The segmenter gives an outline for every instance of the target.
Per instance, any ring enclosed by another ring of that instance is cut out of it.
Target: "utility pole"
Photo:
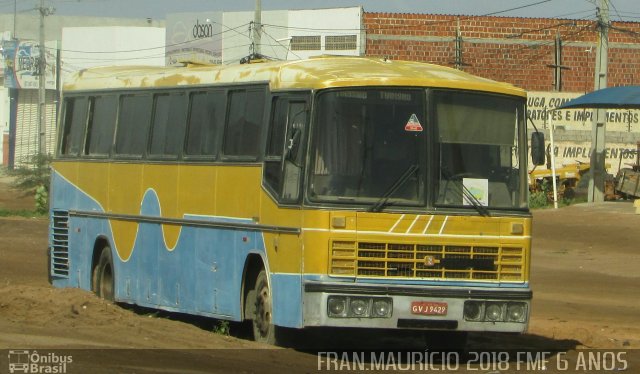
[[[569,67],[562,65],[562,39],[560,33],[558,32],[555,39],[555,45],[554,64],[548,65],[546,66],[554,69],[554,90],[558,92],[562,91],[562,70],[569,69]]]
[[[39,124],[38,125],[39,130],[38,147],[39,152],[42,156],[46,154],[46,86],[46,60],[45,37],[45,16],[49,15],[49,9],[45,8],[44,0],[40,0],[40,6],[36,9],[40,12],[39,33],[39,56],[38,65],[39,83],[38,90],[39,98],[37,110]]]
[[[17,39],[16,33],[17,27],[16,28],[17,14],[17,0],[14,0],[14,5],[13,24],[13,30],[12,39]]]
[[[592,127],[592,143],[590,153],[590,170],[591,178],[589,183],[588,202],[600,202],[604,201],[605,177],[605,157],[604,152],[605,148],[606,118],[606,113],[604,109],[595,109]],[[607,87],[608,49],[608,31],[610,23],[609,12],[609,0],[600,0],[600,6],[598,9],[598,36],[596,53],[595,72],[594,90],[602,89]]]
[[[260,58],[261,54],[261,28],[262,30],[261,14],[262,10],[261,5],[261,0],[256,0],[255,5],[254,19],[253,36],[253,52],[254,58]]]
[[[455,68],[459,70],[463,70],[463,48],[462,44],[463,42],[461,32],[460,24],[460,20],[458,17],[457,22],[456,30],[455,47],[455,58],[454,65],[455,63]]]

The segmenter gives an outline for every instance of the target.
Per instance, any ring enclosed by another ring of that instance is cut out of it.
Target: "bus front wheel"
[[[114,292],[114,280],[113,263],[111,249],[109,246],[105,246],[102,250],[98,261],[93,270],[92,276],[93,284],[93,290],[96,295],[106,300],[111,301],[115,301]]]
[[[256,279],[254,291],[254,304],[255,306],[253,318],[253,328],[254,340],[260,342],[275,345],[276,343],[275,327],[272,321],[272,304],[271,291],[268,282],[268,278],[265,270],[261,270]]]

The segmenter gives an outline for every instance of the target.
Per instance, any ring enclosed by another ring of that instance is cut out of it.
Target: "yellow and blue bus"
[[[81,71],[64,84],[50,194],[50,280],[55,287],[80,287],[114,301],[232,321],[252,321],[254,338],[274,344],[283,328],[339,327],[463,332],[476,331],[523,332],[528,326],[530,307],[531,216],[528,206],[525,92],[518,88],[436,65],[373,58],[328,56],[297,61],[256,63],[232,66],[134,67],[95,68]]]

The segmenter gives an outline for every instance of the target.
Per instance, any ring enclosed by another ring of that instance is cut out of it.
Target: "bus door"
[[[303,253],[302,238],[300,230],[302,226],[302,185],[310,108],[308,94],[291,93],[273,96],[272,108],[268,132],[263,175],[263,184],[267,197],[262,201],[260,223],[274,227],[275,230],[264,233],[264,237],[273,295],[274,324],[284,326],[300,326],[302,311],[291,311],[292,304],[301,296],[302,283],[301,278]],[[288,313],[277,313],[288,309]]]

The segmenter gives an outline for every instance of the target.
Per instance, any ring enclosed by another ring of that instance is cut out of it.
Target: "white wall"
[[[222,30],[223,64],[238,64],[241,59],[247,57],[250,53],[250,46],[252,42],[252,36],[249,30],[250,24],[254,19],[254,12],[224,12],[222,22]],[[263,32],[261,36],[260,49],[261,54],[274,59],[286,59],[288,45],[286,40],[280,40],[287,38],[288,11],[263,11],[261,15],[261,22],[263,25]]]
[[[112,27],[65,27],[62,32],[61,55],[61,78],[63,83],[65,77],[78,70],[91,67],[115,65],[144,65],[165,66],[165,47],[166,39],[164,27],[124,27],[114,26]]]
[[[198,12],[196,13],[179,13],[167,15],[166,28],[166,41],[167,65],[172,65],[187,61],[196,63],[213,64],[218,64],[222,63],[222,39],[228,31],[223,32],[222,17],[222,12]]]
[[[10,107],[10,103],[9,90],[4,88],[0,88],[0,165],[3,165],[4,160],[3,143],[3,139],[5,134],[9,135]]]
[[[356,56],[363,55],[366,41],[362,26],[362,19],[363,9],[359,7],[342,8],[302,10],[263,11],[261,15],[262,31],[260,45],[261,54],[270,58],[282,60],[297,60],[325,54]],[[255,15],[253,11],[245,12],[224,12],[222,21],[223,64],[236,64],[243,58],[249,55],[252,39],[249,29]],[[355,35],[357,39],[356,48],[351,50],[327,50],[325,41],[327,36],[344,36]],[[316,50],[291,50],[291,39],[300,36],[320,36],[321,42],[321,48]]]
[[[362,21],[363,11],[362,7],[353,7],[349,8],[318,9],[306,10],[295,10],[289,11],[289,37],[298,36],[306,36],[321,35],[321,51],[291,51],[288,59],[308,58],[314,56],[325,54],[355,56],[364,55],[365,50],[366,38],[362,26]],[[345,35],[356,35],[357,41],[357,49],[353,50],[330,50],[326,49],[326,36],[342,36]]]
[[[4,87],[4,74],[5,62],[4,55],[0,52],[0,74],[2,77],[0,85],[0,167],[5,162],[4,158],[3,143],[4,135],[9,133],[10,109],[9,89]],[[3,40],[10,40],[13,32],[5,31],[0,33],[0,42]]]

